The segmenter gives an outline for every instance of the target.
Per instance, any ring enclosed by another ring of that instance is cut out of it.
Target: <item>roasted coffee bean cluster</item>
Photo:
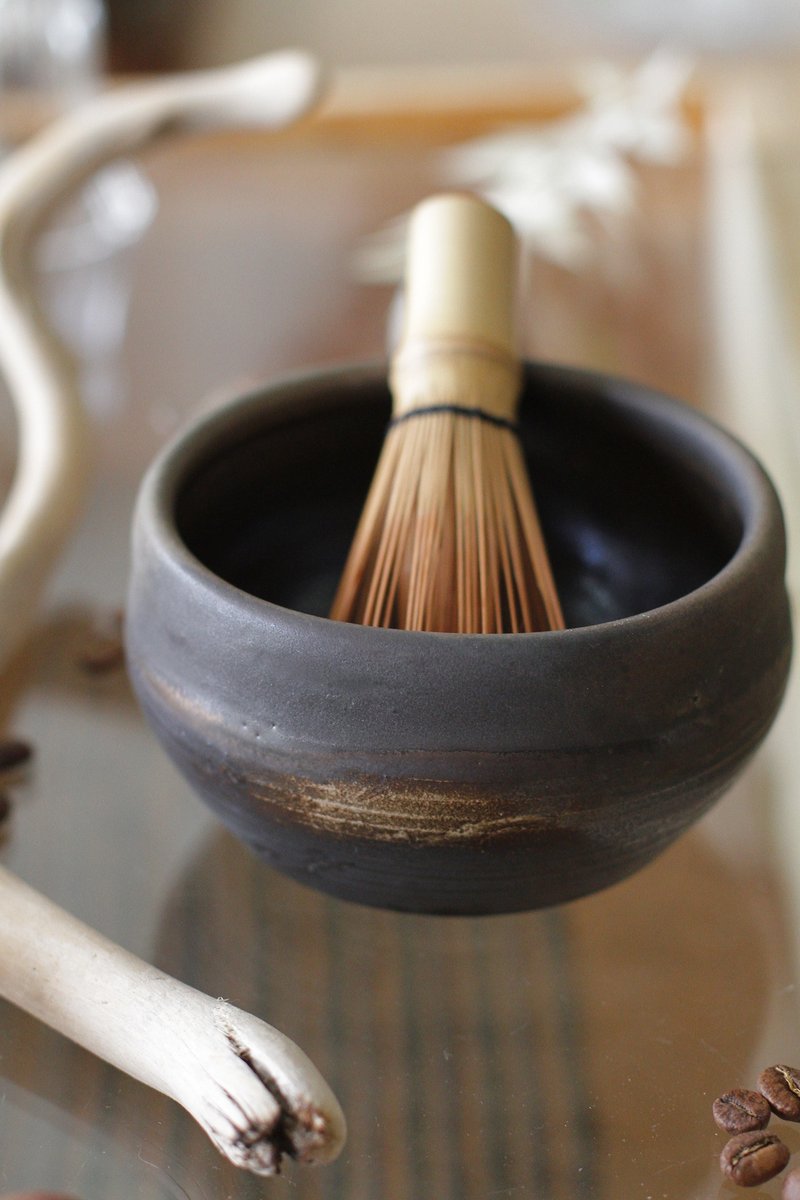
[[[712,1111],[715,1122],[720,1128],[733,1135],[722,1150],[719,1163],[723,1174],[734,1183],[743,1187],[757,1187],[782,1172],[790,1160],[790,1151],[776,1134],[766,1132],[766,1127],[773,1113],[788,1121],[800,1122],[800,1069],[780,1064],[764,1069],[757,1080],[758,1091],[737,1088],[723,1094],[714,1101]],[[800,1168],[795,1168],[785,1178],[782,1191],[782,1200],[800,1200]]]
[[[3,785],[8,783],[10,778],[19,769],[26,765],[32,756],[32,748],[29,743],[14,737],[0,737],[0,841],[7,827],[12,808],[11,801],[7,791],[3,790]]]

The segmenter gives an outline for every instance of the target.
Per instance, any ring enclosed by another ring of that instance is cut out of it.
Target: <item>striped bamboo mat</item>
[[[577,1053],[580,1021],[562,910],[506,918],[466,919],[428,918],[388,913],[332,900],[275,875],[225,835],[219,836],[182,884],[165,919],[159,962],[204,990],[219,991],[223,980],[229,999],[268,1018],[300,1043],[328,1077],[348,1115],[349,1141],[339,1165],[317,1172],[294,1170],[286,1194],[302,1198],[481,1200],[487,1196],[593,1197],[592,1115],[584,1071]]]

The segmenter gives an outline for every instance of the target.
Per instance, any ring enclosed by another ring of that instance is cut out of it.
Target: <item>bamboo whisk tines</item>
[[[514,418],[520,383],[520,366],[512,348],[514,241],[510,226],[496,211],[469,195],[443,195],[422,203],[412,217],[408,252],[404,333],[391,365],[393,416],[331,613],[333,619],[425,631],[479,633],[528,632],[564,627]]]

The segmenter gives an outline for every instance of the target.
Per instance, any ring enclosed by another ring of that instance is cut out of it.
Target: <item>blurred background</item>
[[[193,0],[0,0],[0,144],[11,150],[58,112],[72,108],[101,88],[166,72],[222,65],[290,45],[316,54],[327,74],[326,96],[312,118],[282,137],[254,131],[173,143],[107,170],[60,212],[38,247],[36,264],[47,314],[80,363],[86,400],[109,458],[135,480],[157,447],[197,405],[287,370],[333,360],[382,356],[392,335],[405,214],[429,191],[451,186],[481,191],[510,217],[523,240],[521,347],[529,355],[628,375],[710,409],[766,386],[764,361],[786,391],[800,328],[799,272],[800,139],[795,128],[800,58],[800,8],[794,0],[446,0],[389,5],[367,0]]]
[[[223,63],[283,45],[303,45],[331,66],[503,62],[545,63],[593,53],[641,54],[665,42],[703,53],[748,56],[755,54],[792,55],[800,36],[800,12],[793,0],[663,0],[648,4],[635,0],[443,0],[435,5],[416,0],[400,5],[377,4],[364,0],[299,0],[289,5],[263,0],[108,0],[5,0],[0,4],[6,69],[26,38],[30,50],[33,27],[49,25],[49,51],[63,63],[77,59],[87,34],[96,41],[102,23],[108,69],[115,73],[159,71]]]
[[[375,4],[365,0],[334,0],[324,3],[302,0],[289,4],[268,3],[263,0],[195,0],[190,6],[182,0],[107,0],[112,68],[142,70],[228,61],[259,48],[299,43],[318,53],[327,62],[338,65],[415,62],[546,61],[555,53],[567,56],[594,50],[640,52],[665,39],[713,52],[750,52],[760,49],[787,51],[800,32],[800,12],[792,0],[624,0],[457,0],[445,0],[433,5],[416,0],[400,5]]]
[[[627,374],[711,409],[746,377],[763,387],[762,355],[785,382],[792,372],[774,365],[797,351],[800,241],[794,233],[800,196],[800,139],[795,128],[800,58],[800,8],[795,0],[461,0],[378,5],[372,0],[192,0],[0,0],[0,145],[11,151],[48,120],[105,87],[163,72],[218,66],[291,45],[314,53],[327,73],[327,91],[316,114],[288,135],[228,134],[160,148],[107,170],[60,212],[38,247],[36,263],[48,317],[82,365],[84,392],[109,454],[134,475],[195,405],[276,373],[333,359],[381,356],[392,336],[404,217],[418,198],[444,185],[481,191],[514,221],[524,246],[521,345],[526,354]],[[785,353],[771,346],[779,326]]]

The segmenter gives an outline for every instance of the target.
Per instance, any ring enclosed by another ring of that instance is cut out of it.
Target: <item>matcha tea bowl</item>
[[[345,899],[402,910],[458,914],[514,911],[560,903],[610,885],[642,867],[698,819],[728,787],[765,735],[779,707],[789,667],[791,631],[784,577],[785,537],[779,502],[762,468],[738,442],[688,407],[631,383],[559,368],[528,365],[520,411],[521,433],[568,629],[534,634],[442,634],[371,628],[326,618],[382,441],[391,406],[384,371],[374,365],[318,372],[277,382],[201,417],[162,452],[144,480],[137,505],[127,625],[128,667],[145,713],[168,753],[221,820],[270,864],[300,880]]]

